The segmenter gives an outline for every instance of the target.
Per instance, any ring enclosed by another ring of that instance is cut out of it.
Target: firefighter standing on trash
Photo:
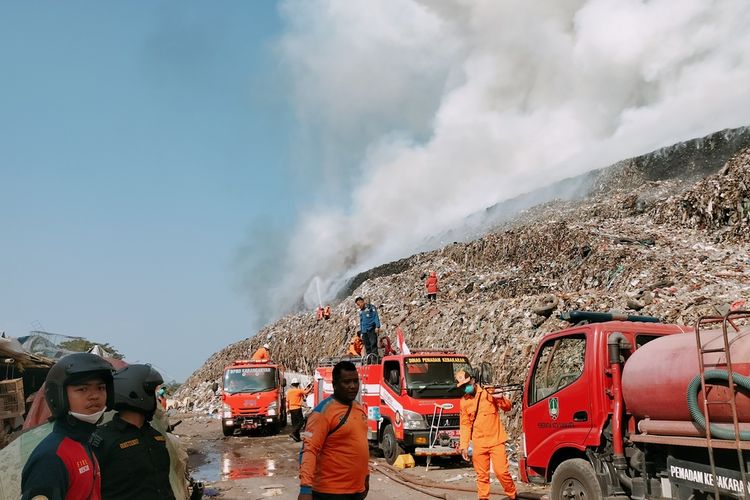
[[[170,459],[166,444],[166,437],[149,425],[157,408],[156,391],[163,382],[162,375],[149,365],[134,364],[117,371],[114,376],[114,409],[118,411],[111,421],[98,428],[91,437],[91,443],[100,465],[102,473],[102,496],[107,500],[171,500],[175,498],[169,479]]]
[[[113,401],[113,369],[110,363],[96,355],[88,353],[75,353],[62,357],[48,372],[45,382],[45,399],[50,409],[54,426],[52,432],[43,439],[32,452],[22,471],[21,500],[39,499],[60,500],[65,498],[101,500],[101,476],[98,463],[89,444],[89,439],[106,409],[111,408]]]
[[[477,490],[479,499],[490,499],[490,463],[509,500],[514,500],[517,494],[516,487],[509,471],[505,446],[508,436],[500,419],[498,410],[509,411],[512,406],[511,400],[503,395],[492,394],[478,384],[474,377],[462,369],[455,374],[457,386],[464,388],[464,395],[460,402],[460,443],[459,448],[463,458],[469,460],[468,448],[471,442],[472,450],[472,461],[477,477]]]
[[[332,374],[334,390],[333,396],[325,399],[310,414],[302,436],[304,441],[300,454],[300,492],[297,500],[361,500],[367,496],[369,489],[369,447],[367,437],[367,414],[356,400],[360,386],[358,373],[354,364],[347,361],[341,361],[334,366]]]
[[[438,291],[439,291],[437,275],[435,271],[430,271],[427,279],[425,283],[427,294],[427,299],[430,301],[435,301]]]
[[[366,303],[362,297],[356,297],[355,302],[360,311],[360,331],[365,349],[367,355],[373,354],[378,355],[378,336],[381,326],[377,310],[372,304]]]

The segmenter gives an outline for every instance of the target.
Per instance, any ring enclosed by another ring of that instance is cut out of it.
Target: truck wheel
[[[222,431],[224,436],[232,436],[234,433],[234,428],[230,426],[226,426],[223,422],[222,425]]]
[[[398,443],[392,425],[388,424],[384,429],[382,439],[380,446],[382,450],[387,463],[391,465],[395,462],[398,456],[405,453],[404,448]]]
[[[571,459],[565,461],[558,466],[555,471],[552,478],[550,500],[596,499],[602,498],[602,491],[591,464],[585,460],[581,459]]]

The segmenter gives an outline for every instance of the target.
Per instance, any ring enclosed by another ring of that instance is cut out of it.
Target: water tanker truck
[[[519,463],[521,479],[532,483],[551,483],[551,500],[580,498],[649,499],[749,498],[750,420],[750,328],[737,325],[750,317],[750,312],[736,311],[721,317],[704,317],[692,327],[658,323],[655,318],[618,316],[581,312],[569,313],[571,322],[583,322],[577,326],[546,335],[537,348],[524,387],[522,453]]]

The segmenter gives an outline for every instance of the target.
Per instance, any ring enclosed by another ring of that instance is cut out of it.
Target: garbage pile
[[[750,171],[747,167],[750,162],[750,153],[746,150],[728,162],[717,175],[705,179],[684,193],[673,197],[653,211],[655,220],[662,223],[674,223],[693,228],[704,228],[714,231],[718,242],[739,239],[746,240],[750,239]]]
[[[259,331],[255,337],[240,341],[213,355],[182,387],[182,394],[192,394],[205,380],[216,380],[227,362],[246,355],[265,342],[270,343],[272,356],[292,370],[310,374],[320,358],[345,354],[350,337],[358,331],[358,314],[353,299],[360,294],[378,307],[386,336],[395,344],[395,326],[402,327],[410,348],[449,348],[467,354],[473,362],[488,361],[493,364],[497,383],[523,383],[536,344],[544,334],[571,326],[557,317],[565,310],[621,311],[656,316],[667,322],[691,324],[699,317],[750,295],[750,242],[739,234],[747,231],[747,196],[750,148],[733,158],[723,170],[697,183],[684,180],[651,180],[634,187],[623,182],[586,200],[549,203],[523,213],[515,222],[470,243],[456,243],[439,250],[415,255],[402,262],[402,272],[365,280],[349,296],[334,307],[330,321],[316,321],[313,311],[289,315]],[[429,270],[437,271],[441,289],[434,303],[426,299],[422,275]],[[520,429],[520,413],[517,404],[507,421],[509,431],[517,437]]]

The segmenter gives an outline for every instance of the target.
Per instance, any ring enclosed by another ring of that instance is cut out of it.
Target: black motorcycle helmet
[[[45,382],[45,398],[53,417],[60,418],[68,414],[70,409],[65,388],[70,384],[85,381],[94,377],[99,377],[105,382],[107,391],[106,408],[112,410],[114,399],[113,376],[113,367],[109,362],[99,356],[89,353],[73,353],[63,357],[53,365],[47,375]]]
[[[127,409],[137,411],[146,415],[147,421],[151,419],[156,409],[156,397],[155,392],[158,386],[162,385],[164,381],[160,373],[148,364],[132,364],[116,372],[114,376],[114,410]]]

